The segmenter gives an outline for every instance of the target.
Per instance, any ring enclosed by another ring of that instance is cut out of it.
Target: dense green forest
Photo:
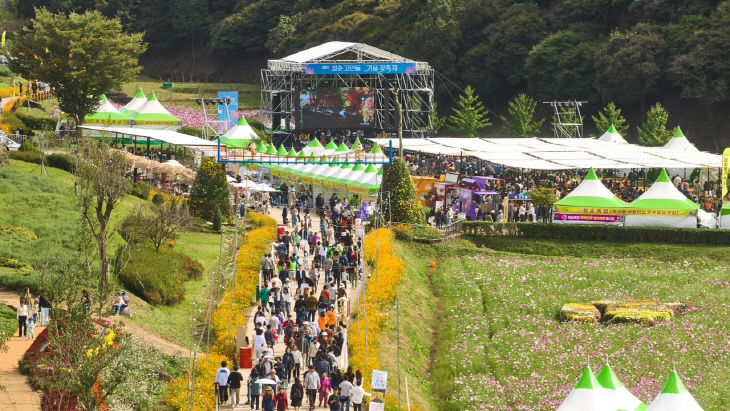
[[[329,40],[365,42],[412,58],[429,61],[443,77],[437,75],[437,90],[443,99],[459,92],[450,81],[462,88],[471,83],[488,107],[502,112],[507,101],[522,91],[540,100],[577,98],[590,101],[594,112],[610,100],[622,106],[633,124],[637,124],[650,105],[662,100],[673,114],[687,106],[698,123],[694,130],[699,134],[720,133],[703,129],[698,119],[711,120],[725,117],[724,104],[730,97],[730,1],[700,0],[562,0],[517,1],[501,0],[8,0],[20,17],[32,17],[36,5],[55,10],[78,11],[97,9],[109,16],[119,16],[128,32],[144,31],[150,54],[202,50],[221,60],[254,59],[283,55]]]

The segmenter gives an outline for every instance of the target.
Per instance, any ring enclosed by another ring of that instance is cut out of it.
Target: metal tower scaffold
[[[588,101],[579,101],[575,100],[567,101],[555,101],[543,102],[553,108],[553,127],[554,137],[559,138],[583,138],[583,118],[580,107]]]

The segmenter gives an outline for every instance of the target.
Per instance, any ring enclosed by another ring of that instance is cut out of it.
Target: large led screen
[[[301,128],[365,128],[373,126],[374,106],[374,89],[367,87],[357,87],[355,88],[317,88],[303,89],[300,94],[301,122]]]

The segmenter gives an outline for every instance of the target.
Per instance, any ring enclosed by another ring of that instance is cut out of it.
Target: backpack
[[[291,400],[301,400],[303,397],[303,390],[302,388],[297,386],[293,386],[291,392]]]

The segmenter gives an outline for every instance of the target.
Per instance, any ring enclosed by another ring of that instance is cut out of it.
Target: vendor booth
[[[662,169],[661,174],[653,185],[643,194],[628,205],[627,213],[625,219],[625,226],[649,226],[683,228],[696,228],[699,205],[690,200],[675,187],[669,179],[666,170]]]
[[[627,204],[612,193],[609,189],[605,187],[591,168],[581,183],[569,194],[554,204],[553,222],[564,224],[576,223],[581,224],[593,224],[624,225]]]

